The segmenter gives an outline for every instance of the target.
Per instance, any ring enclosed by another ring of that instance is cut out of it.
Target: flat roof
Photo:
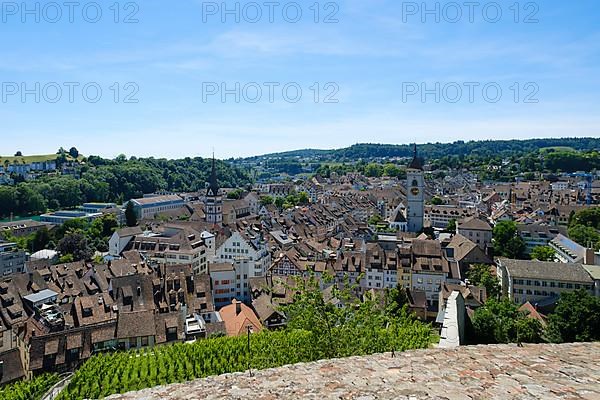
[[[24,297],[24,299],[33,303],[36,303],[58,295],[58,293],[52,290],[48,289],[45,289],[41,291],[40,292],[28,295]]]

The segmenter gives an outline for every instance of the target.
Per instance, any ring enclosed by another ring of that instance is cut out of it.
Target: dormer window
[[[85,317],[91,317],[93,313],[92,310],[92,308],[83,308],[82,312],[82,316]]]

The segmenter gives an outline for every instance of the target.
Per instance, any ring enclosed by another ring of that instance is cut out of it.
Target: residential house
[[[456,233],[462,235],[478,245],[482,250],[487,251],[488,247],[490,247],[492,243],[492,227],[485,221],[481,219],[473,217],[469,217],[456,223]]]

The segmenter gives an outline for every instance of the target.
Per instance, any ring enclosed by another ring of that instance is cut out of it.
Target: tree
[[[386,289],[385,304],[385,310],[388,315],[401,316],[407,313],[409,302],[408,296],[405,288],[401,286],[397,286],[396,288]]]
[[[69,155],[74,159],[77,159],[79,156],[79,152],[76,147],[71,147],[69,151]]]
[[[227,194],[227,198],[230,199],[236,200],[240,199],[242,194],[243,194],[243,190],[241,189],[236,189],[228,193]]]
[[[276,199],[275,197],[274,203],[277,208],[281,210],[282,209],[284,208],[285,202],[285,198],[281,197],[277,197]]]
[[[371,164],[366,165],[364,170],[364,174],[368,177],[379,177],[381,176],[383,172],[383,168],[379,164],[373,163],[369,163]]]
[[[502,221],[497,223],[493,230],[493,242],[495,251],[502,256],[515,259],[523,257],[526,247],[525,243],[521,237],[518,234],[516,223],[512,221]]]
[[[502,343],[537,343],[542,341],[543,328],[538,320],[529,317],[526,313],[518,311],[518,307],[515,303],[508,299],[499,300],[493,299],[489,299],[485,305],[475,310],[472,320],[473,331],[474,335],[472,335],[476,342],[485,344]]]
[[[88,231],[88,236],[93,239],[98,239],[103,240],[108,239],[119,225],[115,215],[111,214],[106,214],[98,218],[97,218],[92,222],[90,227]]]
[[[580,225],[593,227],[600,230],[600,207],[594,207],[592,208],[585,208],[575,213],[571,220],[570,225]]]
[[[23,155],[21,151],[17,151],[14,156],[17,157],[22,157]]]
[[[600,249],[600,232],[596,229],[592,227],[588,226],[580,225],[572,225],[568,230],[568,234],[570,238],[581,245],[585,247],[590,247],[596,249]]]
[[[553,261],[555,256],[555,252],[551,247],[547,246],[537,246],[532,250],[531,254],[531,258],[535,260],[544,261]]]
[[[415,330],[420,331],[423,339],[427,341],[429,327],[403,312],[397,315],[387,313],[384,299],[366,293],[361,300],[356,294],[357,282],[351,282],[347,276],[342,283],[335,283],[332,276],[326,273],[318,280],[313,273],[307,278],[296,277],[294,286],[288,288],[295,294],[293,303],[280,307],[287,318],[287,329],[306,331],[310,332],[313,348],[322,353],[321,358],[345,357],[355,354],[368,354],[378,351],[400,350],[397,346],[406,347],[407,343],[415,340],[414,334]],[[327,288],[323,291],[321,285]]]
[[[386,164],[383,168],[383,175],[386,176],[390,177],[401,178],[406,176],[406,172],[405,170],[400,168],[394,164]]]
[[[46,227],[42,227],[42,228],[38,230],[33,234],[32,247],[34,252],[41,250],[46,249],[50,242],[51,238],[49,231]]]
[[[549,316],[548,335],[551,341],[556,342],[581,342],[596,341],[600,340],[600,298],[591,295],[586,291],[582,289],[572,292],[562,292],[555,309],[554,313]]]
[[[132,227],[136,226],[138,222],[137,219],[137,215],[135,211],[133,203],[129,201],[126,206],[125,213],[126,223],[128,227]]]
[[[371,225],[377,225],[383,222],[383,218],[378,214],[375,214],[368,219],[368,224]]]
[[[433,205],[440,205],[444,204],[444,203],[443,199],[438,196],[434,196],[433,198],[432,196],[431,203]]]
[[[260,203],[262,206],[266,206],[272,204],[273,204],[274,200],[272,196],[266,195],[260,197]]]
[[[310,203],[310,200],[308,195],[306,192],[302,191],[303,192],[299,192],[297,196],[297,204],[302,205],[306,205]]]
[[[473,266],[466,274],[467,278],[471,284],[477,286],[486,288],[487,297],[490,298],[497,299],[500,295],[500,283],[497,277],[493,275],[490,269],[490,266],[482,264],[478,264]]]
[[[456,219],[450,219],[448,223],[446,229],[447,232],[456,232],[456,227],[457,229],[456,222],[457,222]]]
[[[79,230],[75,231],[72,231],[66,234],[59,242],[57,248],[61,255],[62,256],[72,255],[74,261],[89,260],[91,259],[94,253],[88,244],[87,238],[83,232]]]

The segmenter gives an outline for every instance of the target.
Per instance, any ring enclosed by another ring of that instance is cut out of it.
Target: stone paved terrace
[[[437,349],[414,351],[397,354],[395,358],[388,354],[323,361],[288,366],[256,372],[251,378],[247,372],[202,379],[187,383],[154,388],[110,397],[115,400],[163,400],[237,399],[262,400],[287,399],[357,399],[364,400],[387,399],[556,399],[600,399],[600,343],[587,344],[548,345],[526,345],[522,347],[510,345],[476,346],[449,350]]]

